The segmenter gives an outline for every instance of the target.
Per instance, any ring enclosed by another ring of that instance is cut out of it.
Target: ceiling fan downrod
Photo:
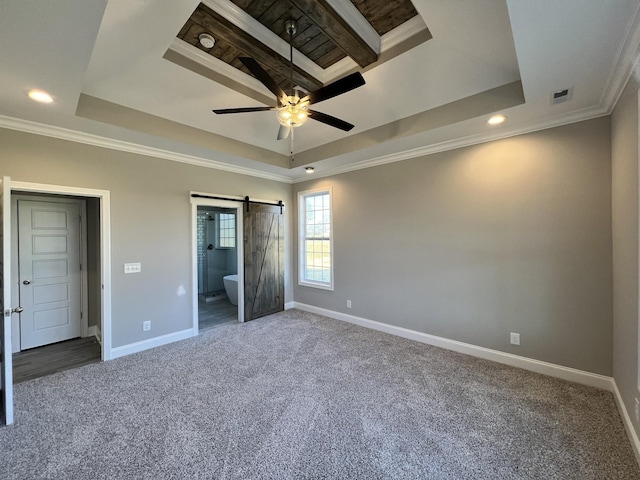
[[[294,19],[290,19],[285,21],[284,27],[289,36],[290,56],[290,83],[291,95],[295,95],[294,91],[293,68],[293,42],[292,44],[293,37],[297,31],[297,23]]]

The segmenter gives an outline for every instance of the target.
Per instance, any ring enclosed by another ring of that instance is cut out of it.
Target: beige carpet
[[[611,393],[496,364],[295,310],[243,324],[222,325],[196,338],[108,362],[91,365],[16,385],[16,424],[0,429],[0,479],[349,479],[636,479],[640,474]]]

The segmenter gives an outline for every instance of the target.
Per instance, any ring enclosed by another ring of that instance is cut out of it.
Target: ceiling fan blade
[[[221,109],[217,109],[211,110],[217,114],[225,114],[240,113],[253,112],[264,111],[275,110],[275,107],[248,107],[244,108],[239,108]]]
[[[239,59],[252,74],[276,96],[280,104],[285,104],[288,97],[284,91],[275,81],[260,65],[256,60],[250,57],[239,57]]]
[[[289,135],[291,131],[291,127],[287,127],[283,125],[280,125],[277,137],[277,141],[278,140],[286,139]]]
[[[365,84],[365,81],[363,77],[358,71],[349,75],[327,85],[312,93],[300,101],[308,100],[310,104],[318,103],[342,94],[359,87]]]
[[[354,125],[330,115],[315,111],[312,110],[308,110],[309,114],[308,116],[313,119],[320,122],[345,131],[349,131],[354,128]]]

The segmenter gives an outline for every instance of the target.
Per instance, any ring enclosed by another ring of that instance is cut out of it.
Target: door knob
[[[23,307],[17,306],[19,307],[13,308],[12,307],[11,312],[14,313],[20,313],[24,310]]]
[[[23,283],[25,285],[29,285],[31,282],[28,280],[24,280]]]

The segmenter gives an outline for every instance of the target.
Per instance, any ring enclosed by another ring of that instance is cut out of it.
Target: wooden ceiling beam
[[[326,0],[289,0],[289,2],[297,8],[315,24],[326,35],[340,48],[359,65],[363,68],[377,61],[379,56],[369,45],[329,4]]]
[[[290,74],[290,61],[260,42],[237,26],[204,4],[200,4],[199,8],[192,15],[191,20],[203,27],[214,36],[223,40],[270,69],[288,78]],[[324,85],[321,81],[294,65],[293,78],[294,83],[311,92],[315,91]]]

